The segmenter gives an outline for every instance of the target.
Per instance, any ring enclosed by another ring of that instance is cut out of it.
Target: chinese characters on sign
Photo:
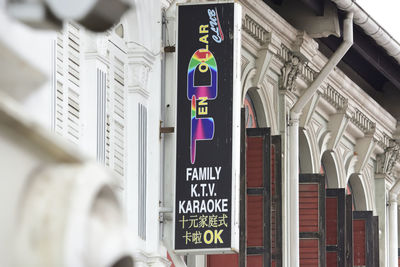
[[[223,214],[222,216],[210,215],[211,216],[203,215],[190,215],[189,218],[185,218],[185,214],[180,221],[182,229],[186,229],[184,239],[185,237],[185,244],[191,243],[200,244],[204,241],[207,244],[211,244],[213,241],[223,243],[222,239],[221,239],[220,235],[223,230],[220,230],[214,237],[212,231],[208,230],[203,233],[197,230],[194,232],[191,231],[191,229],[207,228],[215,228],[226,227],[228,226],[226,220],[228,215]]]
[[[175,250],[206,250],[231,249],[232,245],[233,199],[232,200],[234,180],[233,166],[234,112],[234,69],[234,33],[234,16],[235,4],[231,3],[219,4],[183,5],[178,7],[178,39],[177,128],[176,188],[175,203]]]

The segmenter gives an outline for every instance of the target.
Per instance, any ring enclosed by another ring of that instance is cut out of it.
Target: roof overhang
[[[397,62],[400,63],[400,44],[382,27],[372,18],[356,3],[351,0],[330,0],[337,5],[338,8],[346,12],[353,12],[354,16],[354,21],[359,27],[363,29],[365,33],[371,37],[380,46],[385,49],[388,54],[389,55],[396,59]]]

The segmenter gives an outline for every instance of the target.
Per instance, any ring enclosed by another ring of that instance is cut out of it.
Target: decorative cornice
[[[326,88],[322,94],[322,97],[326,100],[339,111],[345,111],[348,107],[348,99],[347,99],[343,96],[336,90],[330,85],[328,84]]]
[[[130,86],[126,87],[128,88],[128,93],[135,94],[139,94],[145,98],[149,98],[150,94],[147,90],[139,86]]]
[[[266,30],[248,15],[245,15],[245,17],[242,21],[242,29],[251,36],[257,41],[258,41],[260,45],[263,45],[268,42],[269,37],[268,34],[269,34],[267,30]]]
[[[286,65],[286,63],[291,62],[293,57],[299,58],[300,64],[295,68],[298,68],[298,75],[308,82],[313,82],[316,72],[307,65],[306,60],[307,57],[305,57],[299,54],[302,50],[301,48],[304,41],[300,41],[295,43],[296,49],[300,52],[293,52],[283,44],[281,45],[280,50],[278,49],[277,57]],[[245,17],[242,21],[242,29],[252,37],[262,46],[266,44],[271,41],[271,33],[269,32],[254,20],[248,15],[245,15]],[[302,38],[298,38],[298,40],[303,40]]]
[[[140,266],[151,266],[155,265],[170,266],[171,264],[167,257],[164,257],[160,255],[149,254],[140,250],[136,250],[131,254],[133,254],[133,258],[135,265]]]
[[[99,60],[97,61],[101,62],[106,65],[109,65],[110,62],[108,58],[107,58],[101,54],[97,52],[88,52],[83,56],[88,60]]]
[[[300,77],[309,82],[313,81],[316,75],[316,72],[312,69],[302,60],[300,60],[299,69],[299,71]],[[280,60],[285,63],[292,60],[290,59],[294,56],[298,58],[299,58],[297,55],[284,45],[282,44],[279,52],[277,56]]]
[[[377,145],[383,149],[386,149],[389,145],[390,140],[391,138],[387,134],[383,133],[381,134],[381,138],[377,140]]]
[[[368,117],[357,108],[355,108],[355,112],[354,112],[352,117],[351,118],[351,122],[355,125],[365,134],[369,134],[375,132],[376,128],[376,123],[372,122]]]
[[[293,45],[293,50],[292,52],[296,54],[298,56],[305,62],[312,61],[313,57],[314,57],[318,50],[318,45],[313,39],[309,37],[305,31],[299,31],[296,36],[296,40]]]
[[[171,264],[171,263],[168,259],[168,258],[160,256],[161,255],[150,255],[148,258],[147,262],[152,266],[157,264],[161,264],[163,266],[170,266]]]
[[[151,52],[143,47],[133,43],[128,43],[128,52],[127,54],[128,60],[127,64],[128,68],[128,78],[127,87],[129,93],[137,93],[141,95],[146,98],[150,97],[150,93],[148,89],[148,84],[149,74],[152,70],[153,64],[156,58]]]
[[[128,49],[127,54],[128,62],[140,62],[148,66],[152,66],[156,58],[156,55],[155,55],[150,51],[144,47],[135,43],[131,43],[127,42]]]
[[[298,68],[302,71],[298,75],[298,87],[302,86],[313,81],[327,60],[316,48],[315,44],[309,41],[307,35],[297,30],[292,27],[272,10],[269,6],[250,0],[243,0],[244,13],[243,18],[243,39],[247,42],[242,42],[242,46],[252,55],[256,55],[261,44],[265,44],[271,34],[275,34],[274,36],[275,43],[280,43],[278,50],[271,61],[270,69],[275,73],[279,73],[285,63],[289,61],[293,55],[298,55],[299,46],[305,49],[304,55],[315,53],[308,65],[305,63]],[[368,96],[357,84],[346,76],[339,68],[335,68],[326,80],[340,95],[339,99],[335,99],[336,95],[323,95],[331,92],[324,92],[326,87],[321,87],[322,91],[321,95],[325,99],[319,103],[331,105],[328,113],[324,113],[323,117],[328,120],[332,112],[345,105],[342,97],[348,100],[346,114],[351,120],[350,126],[347,130],[351,136],[349,136],[352,143],[363,134],[370,134],[375,131],[373,137],[377,145],[373,153],[382,153],[386,147],[388,138],[397,138],[394,128],[395,119],[375,101]],[[287,95],[290,103],[298,97],[289,91],[280,90],[279,94]]]

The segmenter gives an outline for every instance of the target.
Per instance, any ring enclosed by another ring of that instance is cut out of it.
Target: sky
[[[359,0],[355,2],[360,6],[380,25],[398,42],[400,43],[400,19],[399,15],[400,5],[400,0]]]

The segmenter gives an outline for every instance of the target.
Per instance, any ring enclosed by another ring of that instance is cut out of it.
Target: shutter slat
[[[300,242],[300,267],[312,267],[325,266],[325,217],[325,176],[314,174],[300,174],[299,185],[299,220]]]

